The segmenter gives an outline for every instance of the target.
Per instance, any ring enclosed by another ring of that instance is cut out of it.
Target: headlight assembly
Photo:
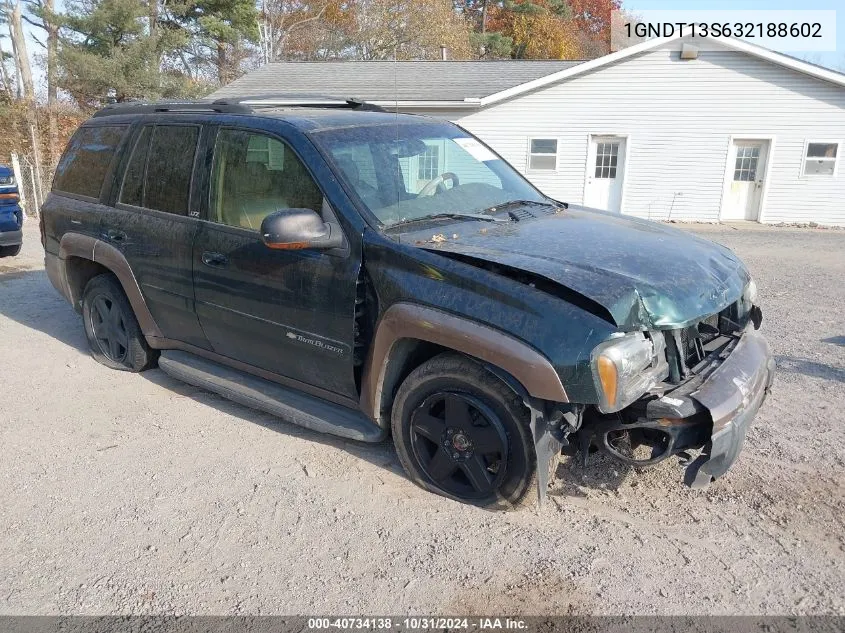
[[[743,293],[743,301],[749,306],[757,303],[758,295],[758,291],[757,286],[754,280],[750,279]]]
[[[597,389],[601,398],[599,408],[604,414],[619,411],[633,402],[658,382],[668,376],[668,365],[665,355],[665,339],[661,332],[637,332],[621,335],[604,342],[595,348],[592,354],[593,371]]]
[[[754,280],[750,279],[744,290],[739,302],[738,309],[740,319],[747,315],[753,306],[757,303],[758,295],[757,287]]]

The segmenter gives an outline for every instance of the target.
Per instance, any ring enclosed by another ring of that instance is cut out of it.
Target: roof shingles
[[[344,62],[283,62],[266,64],[209,95],[210,99],[257,96],[276,93],[295,95],[322,95],[343,98],[351,97],[371,101],[461,101],[465,99],[482,98],[509,88],[567,69],[582,62],[574,61],[348,61]]]

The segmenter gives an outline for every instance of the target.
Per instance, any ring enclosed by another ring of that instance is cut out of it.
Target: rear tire
[[[107,273],[92,278],[86,285],[82,300],[82,309],[84,325],[92,357],[103,365],[113,369],[134,372],[140,372],[155,365],[159,353],[148,346],[129,302],[120,284],[114,275]]]
[[[17,255],[21,252],[22,244],[11,246],[6,246],[0,247],[0,258],[5,257],[12,257]]]
[[[462,502],[492,509],[512,510],[532,503],[537,476],[537,466],[528,413],[519,397],[497,377],[473,360],[455,353],[446,353],[433,358],[411,372],[399,388],[392,409],[392,433],[399,459],[411,480],[431,492]]]

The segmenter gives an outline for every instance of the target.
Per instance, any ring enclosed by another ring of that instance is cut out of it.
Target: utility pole
[[[47,91],[48,125],[50,160],[50,167],[51,173],[57,164],[60,154],[59,149],[57,101],[57,65],[58,43],[58,26],[54,10],[54,0],[44,0],[44,15],[42,19],[43,25],[47,33],[46,41],[47,45]]]

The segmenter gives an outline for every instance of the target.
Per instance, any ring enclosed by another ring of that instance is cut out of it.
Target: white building
[[[839,165],[845,143],[845,75],[737,40],[717,44],[678,40],[651,40],[595,60],[583,62],[381,62],[283,63],[266,65],[213,94],[212,99],[273,93],[354,96],[387,107],[448,118],[479,136],[548,195],[566,201],[648,218],[712,221],[809,222],[845,226],[845,170]],[[426,171],[447,172],[449,166],[428,164],[440,158],[426,155]]]

